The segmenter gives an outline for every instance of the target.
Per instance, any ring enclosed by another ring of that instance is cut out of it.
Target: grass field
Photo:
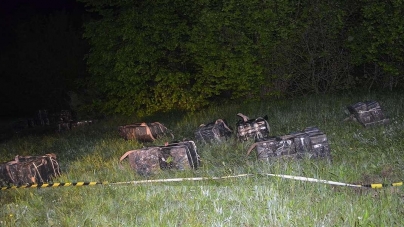
[[[246,152],[252,142],[239,142],[232,140],[219,144],[196,144],[203,164],[198,170],[181,171],[169,170],[160,172],[148,179],[200,177],[216,177],[243,174],[252,174],[244,177],[230,179],[136,184],[112,184],[75,187],[29,188],[11,189],[0,191],[0,226],[237,226],[404,226],[404,187],[386,187],[379,189],[347,187],[266,176],[265,173],[294,175],[353,184],[388,183],[397,182],[404,180],[404,120],[403,111],[404,95],[399,93],[374,93],[359,95],[345,95],[309,96],[295,99],[220,105],[195,113],[170,113],[139,119],[127,117],[115,117],[103,120],[94,125],[83,127],[64,133],[15,137],[0,144],[0,162],[13,160],[15,155],[40,155],[54,152],[63,172],[54,182],[96,181],[121,182],[145,180],[131,169],[125,159],[121,169],[118,160],[126,151],[150,145],[121,139],[116,131],[119,125],[143,121],[159,121],[172,130],[177,140],[193,139],[193,133],[200,124],[223,118],[234,128],[237,120],[236,114],[240,112],[251,117],[268,116],[272,135],[284,135],[294,131],[299,131],[309,126],[316,126],[326,134],[329,141],[333,160],[329,162],[321,160],[290,160],[267,162],[258,161],[254,152],[246,158]],[[344,121],[346,105],[367,100],[377,100],[390,118],[390,124],[365,129],[358,122]],[[168,138],[160,138],[152,144],[162,145]]]

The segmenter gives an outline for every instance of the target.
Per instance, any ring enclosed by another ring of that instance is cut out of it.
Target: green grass
[[[78,128],[66,133],[35,136],[16,137],[0,144],[0,161],[10,161],[17,155],[38,155],[52,152],[56,154],[63,172],[54,182],[99,181],[120,182],[144,180],[130,169],[125,159],[120,168],[119,159],[126,151],[150,145],[132,141],[125,141],[117,134],[117,126],[140,121],[159,121],[173,131],[176,139],[192,139],[194,130],[201,124],[223,118],[234,128],[237,120],[236,114],[240,112],[252,118],[268,115],[272,135],[282,135],[301,130],[309,126],[316,126],[327,134],[333,158],[331,163],[321,160],[291,160],[267,162],[257,161],[254,151],[249,157],[244,156],[252,142],[239,143],[233,140],[220,144],[205,145],[197,143],[199,153],[203,162],[200,169],[192,171],[162,171],[149,179],[158,179],[184,177],[212,177],[249,173],[254,175],[235,179],[120,185],[113,184],[96,186],[12,189],[0,191],[0,226],[218,226],[402,226],[404,222],[404,187],[388,187],[380,189],[356,188],[307,182],[260,175],[259,173],[287,174],[355,184],[384,183],[398,182],[404,180],[404,146],[403,95],[395,93],[378,93],[362,95],[330,95],[317,97],[311,96],[288,100],[270,100],[263,102],[232,104],[214,107],[195,113],[170,113],[152,116],[142,119],[115,117],[87,127]],[[391,124],[366,129],[356,122],[343,122],[345,106],[364,100],[377,100],[391,119]],[[168,139],[155,140],[154,145],[161,145]]]

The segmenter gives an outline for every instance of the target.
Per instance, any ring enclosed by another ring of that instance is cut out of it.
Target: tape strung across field
[[[110,183],[106,181],[104,182],[86,182],[64,183],[54,183],[34,184],[28,185],[14,186],[2,187],[1,190],[13,189],[24,188],[38,188],[55,187],[78,186],[83,186],[106,185],[116,185],[131,184],[138,185],[136,184],[158,183],[169,182],[192,181],[217,180],[227,179],[234,178],[246,177],[256,175],[254,174],[238,174],[240,175],[235,175],[219,177],[205,177],[183,178],[160,179],[150,180],[129,181],[125,182],[112,182]],[[333,185],[352,187],[360,188],[362,187],[367,188],[371,188],[375,189],[392,186],[402,186],[404,182],[399,182],[388,184],[378,184],[380,183],[372,184],[360,185],[331,181],[305,177],[288,175],[276,174],[264,173],[258,175],[266,176],[270,176],[282,178],[286,179],[290,179],[302,181],[322,183],[324,184]]]

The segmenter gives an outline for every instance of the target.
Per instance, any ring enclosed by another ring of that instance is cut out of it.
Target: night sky
[[[1,28],[0,32],[0,44],[1,50],[8,47],[13,40],[12,33],[12,27],[20,20],[24,20],[28,15],[26,14],[47,14],[53,11],[61,10],[72,11],[78,9],[85,9],[81,3],[78,3],[74,0],[0,0],[0,24]]]
[[[18,15],[29,9],[37,12],[38,13],[48,13],[57,10],[61,10],[63,9],[68,10],[72,10],[83,5],[80,3],[78,3],[74,0],[2,0],[0,3],[1,6],[0,9],[2,20],[3,23],[5,19],[5,23],[12,24],[11,18],[16,14]]]
[[[77,18],[77,14],[85,13],[84,7],[82,3],[78,3],[74,0],[0,0],[0,59],[1,63],[0,70],[0,119],[8,119],[18,117],[28,116],[30,113],[34,114],[34,108],[41,109],[39,105],[25,108],[20,106],[29,105],[25,99],[24,101],[24,95],[18,95],[22,90],[28,93],[25,97],[34,96],[33,91],[26,91],[29,86],[30,81],[21,79],[21,81],[17,75],[13,75],[11,67],[24,67],[24,62],[21,62],[17,65],[11,66],[9,59],[13,59],[12,55],[18,52],[16,49],[23,44],[17,42],[17,37],[14,30],[21,24],[27,23],[27,21],[32,19],[36,15],[48,15],[53,12],[60,11],[64,11],[69,15],[74,13]],[[17,82],[21,86],[15,86]],[[34,76],[37,78],[41,79],[36,75]]]

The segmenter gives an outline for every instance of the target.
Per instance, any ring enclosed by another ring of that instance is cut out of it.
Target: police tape
[[[219,177],[205,177],[183,178],[160,179],[148,180],[131,181],[121,182],[110,182],[106,181],[102,182],[86,182],[64,183],[49,183],[31,184],[15,186],[10,186],[2,187],[1,190],[13,189],[24,188],[40,188],[55,187],[78,186],[84,186],[107,185],[115,185],[130,184],[134,184],[159,183],[168,182],[191,181],[215,180],[224,179],[235,178],[254,175],[252,174],[241,174],[239,175]]]
[[[265,174],[260,174],[262,175],[278,177],[288,179],[311,182],[323,183],[325,184],[343,186],[361,188],[359,187],[371,188],[375,189],[380,188],[394,186],[402,186],[404,182],[400,182],[385,184],[377,183],[360,185],[338,182],[334,181],[324,180],[313,178],[304,177],[288,175],[276,174],[271,174],[267,173]]]
[[[13,189],[24,188],[39,188],[56,187],[79,186],[84,186],[107,185],[112,185],[135,184],[133,185],[152,183],[174,182],[189,181],[195,181],[216,180],[236,178],[252,176],[257,174],[240,174],[238,175],[234,175],[218,177],[204,177],[182,178],[156,179],[152,180],[140,180],[136,181],[116,182],[110,182],[106,181],[102,182],[85,182],[63,183],[49,183],[31,184],[16,186],[11,186],[1,187],[1,190]],[[306,177],[288,175],[278,174],[262,173],[258,175],[266,176],[270,176],[277,177],[285,179],[290,179],[309,182],[323,183],[323,184],[343,186],[349,187],[364,188],[370,188],[377,189],[385,187],[396,186],[402,186],[404,182],[400,182],[385,184],[379,183],[359,185],[333,181],[319,179]]]
[[[108,182],[71,182],[73,183],[66,182],[68,183],[48,183],[30,184],[14,186],[9,186],[1,187],[1,190],[13,189],[24,188],[38,188],[57,187],[78,186],[92,186],[102,184],[108,184]]]

